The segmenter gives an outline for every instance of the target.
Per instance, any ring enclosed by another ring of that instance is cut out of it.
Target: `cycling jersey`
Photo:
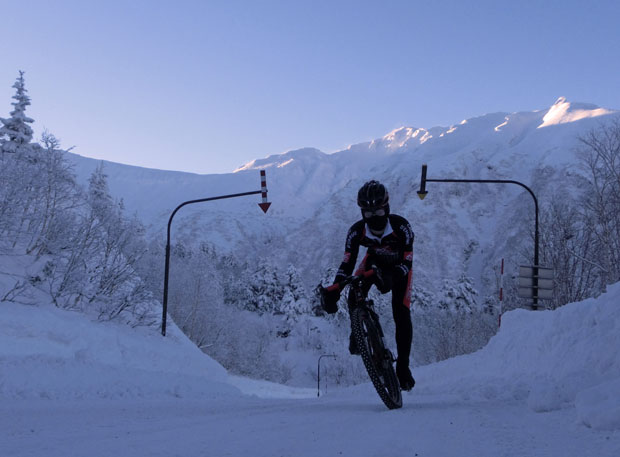
[[[365,222],[361,220],[352,225],[347,234],[344,257],[337,273],[335,283],[339,281],[353,272],[358,255],[359,247],[363,246],[367,248],[367,254],[360,267],[366,270],[367,266],[375,265],[389,273],[394,273],[394,269],[399,269],[399,274],[403,276],[409,276],[412,266],[412,261],[414,234],[408,221],[399,215],[390,214],[384,233],[380,238],[372,234]]]

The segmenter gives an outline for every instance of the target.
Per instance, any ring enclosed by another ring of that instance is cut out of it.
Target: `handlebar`
[[[322,308],[330,314],[337,311],[337,307],[336,303],[327,302],[327,297],[326,295],[332,292],[337,292],[339,296],[341,290],[349,284],[353,284],[352,288],[358,287],[362,280],[369,278],[376,274],[377,274],[376,267],[373,266],[370,270],[365,271],[358,275],[348,276],[341,281],[325,288],[320,284],[316,287],[315,292],[320,299]],[[357,293],[362,293],[358,289]],[[332,297],[331,300],[336,297]]]
[[[341,281],[325,288],[326,291],[331,292],[337,290],[341,290],[347,285],[355,281],[356,280],[367,279],[371,277],[375,274],[375,269],[371,269],[364,272],[359,275],[352,275],[347,277]]]

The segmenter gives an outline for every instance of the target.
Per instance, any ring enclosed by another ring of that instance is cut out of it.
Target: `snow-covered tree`
[[[37,188],[33,193],[37,196],[36,217],[33,217],[29,225],[29,233],[31,233],[31,240],[28,246],[28,252],[35,252],[39,255],[56,251],[67,238],[74,220],[73,211],[80,206],[79,192],[72,169],[65,159],[65,152],[60,147],[60,141],[51,133],[45,131],[42,136],[41,141],[45,147],[37,147],[39,156],[41,160],[31,168],[39,170],[33,183]]]
[[[285,278],[284,287],[285,291],[278,310],[283,313],[289,318],[295,318],[303,314],[308,314],[311,310],[311,304],[300,275],[297,269],[290,263],[285,274]]]
[[[242,304],[246,302],[248,297],[248,264],[240,261],[232,254],[226,254],[224,255],[216,255],[215,262],[217,262],[217,269],[222,279],[223,294],[224,302],[228,305],[243,308]]]
[[[473,285],[473,279],[462,274],[458,280],[444,280],[443,287],[437,299],[437,305],[444,310],[454,312],[462,312],[469,313],[478,308],[476,296],[478,294]]]
[[[554,274],[554,289],[553,300],[547,303],[548,307],[555,308],[571,302],[579,301],[595,294],[602,286],[601,276],[602,270],[600,264],[590,259],[598,259],[593,218],[582,214],[575,202],[571,202],[569,197],[557,195],[548,203],[543,206],[541,221],[540,245],[543,264],[553,268]]]
[[[588,218],[594,223],[590,229],[595,242],[597,251],[595,257],[589,256],[587,261],[596,263],[597,271],[603,279],[603,286],[620,280],[620,116],[615,116],[611,121],[591,131],[586,135],[579,138],[582,145],[579,153],[582,164],[586,171],[588,180],[584,184],[584,191],[582,203]]]
[[[280,302],[284,296],[285,290],[279,279],[277,269],[264,260],[260,260],[255,271],[251,276],[247,288],[248,301],[244,305],[246,309],[262,313],[271,312],[279,312]]]
[[[215,344],[219,341],[221,333],[225,331],[231,323],[229,307],[224,306],[222,282],[216,268],[216,253],[208,244],[202,243],[197,246],[192,246],[190,241],[182,239],[172,248],[169,300],[169,308],[171,316],[188,337],[200,347],[205,347]]]
[[[417,312],[424,313],[432,310],[436,307],[437,303],[437,299],[435,295],[427,290],[423,287],[419,285],[414,284],[412,288],[412,293],[411,298],[412,308]]]
[[[13,86],[17,91],[13,97],[16,101],[11,104],[15,107],[8,118],[0,118],[0,158],[1,162],[0,179],[0,220],[1,218],[0,229],[5,231],[10,226],[14,231],[13,235],[17,235],[13,242],[16,243],[25,229],[25,225],[29,225],[36,206],[35,202],[38,198],[38,188],[40,184],[40,177],[41,167],[30,167],[35,151],[42,149],[31,142],[34,130],[27,124],[35,122],[25,114],[26,107],[31,104],[26,92],[22,70],[20,74]]]
[[[9,118],[0,118],[2,125],[0,128],[0,149],[2,152],[13,153],[18,152],[28,146],[32,140],[33,134],[33,130],[28,124],[35,122],[25,114],[26,107],[30,104],[30,99],[26,94],[24,79],[24,72],[20,70],[19,76],[13,86],[16,90],[16,94],[12,98],[17,100],[11,104],[15,107],[11,112]]]
[[[430,363],[477,350],[484,345],[497,329],[496,318],[493,314],[488,312],[488,306],[481,306],[478,302],[478,293],[473,284],[473,280],[463,274],[456,280],[444,280],[443,286],[436,295],[419,286],[414,286],[412,299],[414,308],[413,320],[414,332],[414,346],[413,355],[417,363]]]
[[[100,165],[91,176],[88,192],[82,198],[82,208],[75,212],[71,231],[62,246],[46,264],[43,273],[55,304],[59,307],[95,311],[102,320],[114,319],[125,315],[129,321],[141,320],[139,308],[145,310],[149,307],[141,307],[142,304],[152,302],[152,295],[147,289],[144,283],[136,273],[136,265],[146,248],[143,238],[145,230],[136,218],[128,219],[124,216],[122,202],[114,202],[109,193],[105,173]]]
[[[89,178],[88,195],[89,202],[95,216],[99,218],[101,221],[105,221],[113,211],[113,200],[110,194],[107,182],[108,177],[104,170],[104,163],[100,162]]]

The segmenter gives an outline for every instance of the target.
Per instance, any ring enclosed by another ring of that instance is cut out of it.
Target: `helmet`
[[[372,180],[365,183],[358,192],[357,202],[359,207],[363,209],[375,208],[382,207],[388,204],[389,200],[389,195],[387,190],[384,185],[377,181]]]

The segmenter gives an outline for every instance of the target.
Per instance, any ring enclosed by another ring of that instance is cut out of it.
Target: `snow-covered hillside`
[[[173,326],[165,339],[153,328],[131,329],[121,324],[92,322],[87,315],[59,310],[48,304],[28,305],[3,302],[0,317],[0,456],[16,456],[203,455],[308,456],[325,455],[362,456],[463,455],[494,456],[618,456],[620,442],[620,284],[615,284],[602,296],[556,310],[535,313],[517,310],[506,314],[501,331],[479,352],[417,369],[417,387],[405,396],[402,410],[386,410],[369,383],[346,389],[323,385],[323,395],[317,399],[314,389],[297,389],[228,376],[221,366],[199,351]],[[339,364],[339,359],[323,363]]]
[[[391,192],[392,211],[409,218],[416,234],[414,272],[417,283],[433,288],[444,278],[456,278],[464,273],[474,278],[482,296],[495,292],[494,268],[502,257],[507,257],[507,271],[512,274],[518,262],[529,262],[518,251],[531,248],[528,243],[533,211],[532,199],[517,186],[483,185],[447,185],[429,184],[429,196],[422,203],[416,196],[422,163],[428,163],[429,177],[444,177],[518,180],[534,188],[542,204],[555,191],[571,192],[571,175],[577,173],[575,150],[578,137],[614,115],[615,111],[581,103],[571,103],[562,98],[547,109],[530,112],[485,114],[448,127],[418,128],[402,127],[375,141],[355,145],[333,154],[325,154],[311,147],[252,161],[229,175],[203,175],[147,169],[106,162],[111,192],[124,201],[129,212],[136,212],[153,233],[164,234],[168,218],[175,206],[187,200],[260,189],[258,170],[266,168],[271,208],[265,217],[258,207],[259,197],[249,197],[205,203],[184,208],[175,219],[172,235],[183,233],[212,243],[221,249],[250,258],[266,258],[283,267],[292,262],[301,271],[308,285],[315,284],[322,271],[338,264],[347,228],[359,217],[354,196],[361,184],[371,178],[383,181]],[[98,161],[70,154],[80,181],[85,183]]]

